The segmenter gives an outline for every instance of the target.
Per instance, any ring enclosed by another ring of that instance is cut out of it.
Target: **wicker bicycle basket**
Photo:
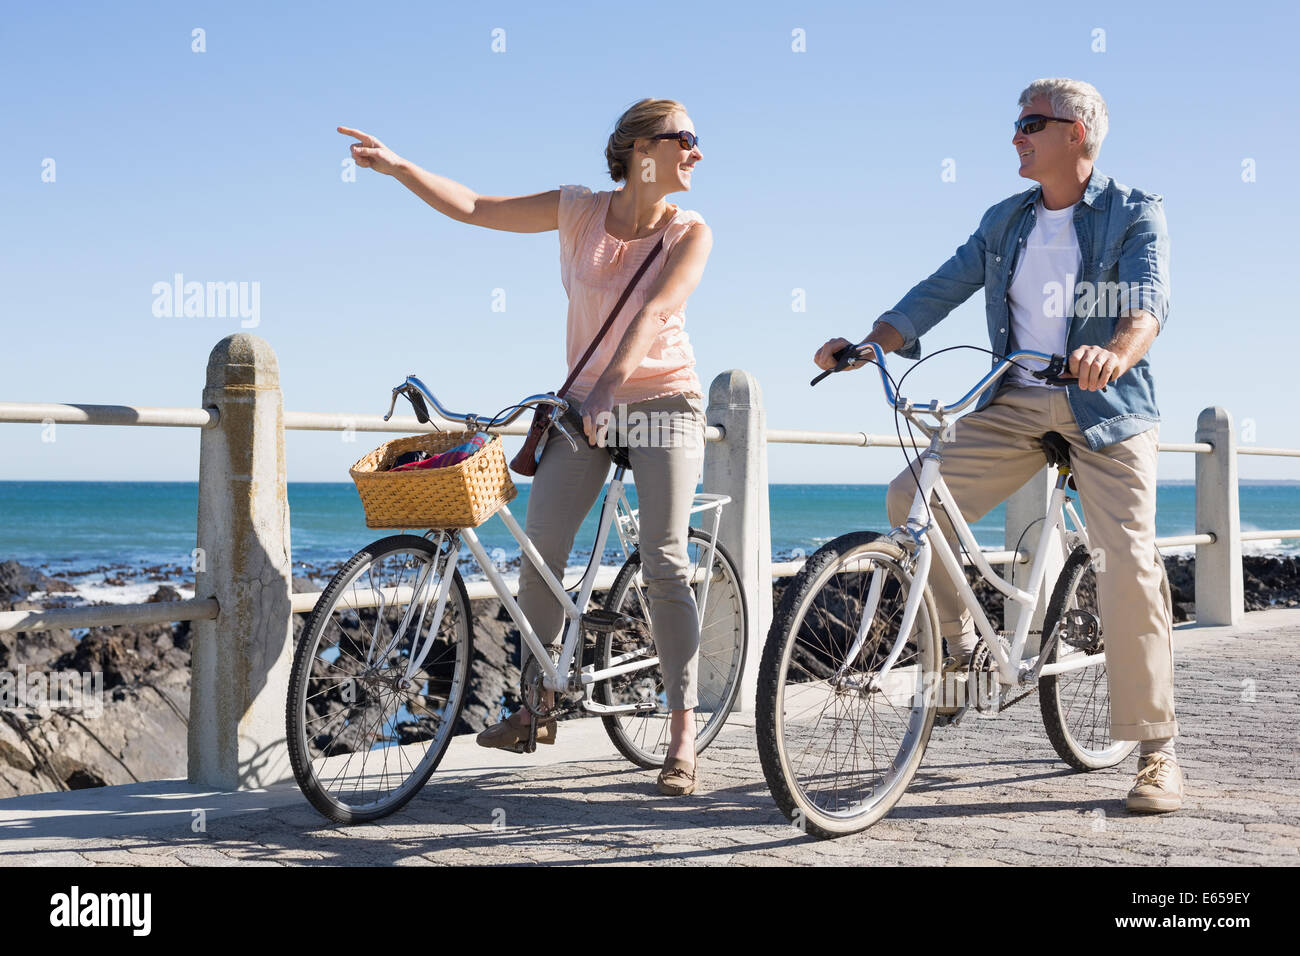
[[[510,477],[500,437],[495,435],[479,450],[462,462],[447,467],[391,472],[387,471],[402,453],[420,450],[435,455],[471,439],[475,432],[439,432],[389,440],[361,459],[349,470],[363,504],[367,528],[462,528],[479,526],[517,495],[517,491]]]

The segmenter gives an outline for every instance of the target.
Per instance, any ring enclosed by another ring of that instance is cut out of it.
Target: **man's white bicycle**
[[[993,571],[940,473],[946,426],[1020,358],[1050,361],[1037,376],[1052,384],[1063,384],[1064,358],[1024,349],[1007,356],[957,403],[916,405],[894,393],[879,346],[868,343],[838,352],[836,372],[861,357],[878,364],[888,405],[931,437],[920,457],[918,488],[906,522],[885,534],[863,531],[841,535],[813,554],[782,596],[763,650],[756,703],[757,737],[762,766],[773,797],[787,817],[813,835],[831,837],[862,831],[886,815],[901,797],[918,769],[934,725],[958,722],[970,711],[992,715],[1037,690],[1047,734],[1059,756],[1079,771],[1112,767],[1130,755],[1137,742],[1111,739],[1104,627],[1098,611],[1095,572],[1087,531],[1066,490],[1074,487],[1066,439],[1053,431],[1041,439],[1046,460],[1058,470],[1025,587],[1016,586]],[[946,673],[937,613],[927,581],[935,554],[973,617],[980,639],[965,674]],[[968,582],[962,564],[932,520],[930,502],[937,497],[981,577],[1021,608],[1014,632],[994,630]],[[1059,531],[1065,560],[1047,606],[1041,632],[1029,628],[1045,580],[1049,549]],[[1041,638],[1038,654],[1022,660],[1031,632]],[[1171,609],[1168,581],[1162,576],[1162,598]]]
[[[344,563],[321,595],[296,644],[287,705],[287,738],[293,769],[304,794],[321,813],[340,824],[372,821],[398,810],[426,783],[445,753],[464,704],[474,655],[471,605],[457,563],[463,545],[476,560],[532,654],[522,677],[523,703],[536,718],[525,752],[535,748],[536,722],[580,712],[600,716],[616,749],[635,764],[649,769],[663,765],[669,740],[669,710],[649,623],[649,605],[638,548],[638,510],[631,507],[622,477],[629,466],[626,449],[609,445],[616,469],[605,495],[592,555],[575,593],[567,592],[505,505],[497,513],[562,606],[567,624],[557,662],[544,647],[473,528],[433,529],[421,534],[397,534],[373,542]],[[729,496],[697,493],[691,513],[712,513],[712,530],[690,527],[688,545],[690,575],[700,619],[695,752],[702,752],[719,733],[736,699],[745,660],[746,606],[737,566],[717,538],[718,521]],[[409,397],[421,422],[430,421],[426,401],[445,419],[478,431],[504,427],[529,408],[549,404],[568,412],[567,402],[550,394],[532,396],[494,418],[448,412],[416,376],[394,389],[387,420],[400,394]],[[601,606],[588,608],[611,527],[626,557]],[[556,440],[567,440],[576,449],[574,430],[559,420]],[[555,692],[555,704],[546,707],[547,692]]]

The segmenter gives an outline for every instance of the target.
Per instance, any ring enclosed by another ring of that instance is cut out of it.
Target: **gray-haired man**
[[[1052,430],[1066,437],[1092,544],[1105,555],[1098,567],[1098,597],[1105,635],[1113,739],[1141,741],[1138,775],[1125,803],[1131,811],[1166,812],[1181,806],[1183,778],[1176,762],[1171,620],[1161,596],[1159,558],[1154,542],[1158,413],[1146,352],[1166,321],[1169,307],[1169,246],[1161,197],[1120,185],[1093,166],[1108,125],[1106,105],[1093,85],[1068,79],[1042,79],[1023,90],[1013,138],[1022,176],[1040,185],[990,207],[972,236],[935,273],[912,288],[896,307],[880,316],[867,340],[912,359],[920,357],[919,338],[983,286],[989,337],[998,358],[1020,347],[1067,356],[1077,384],[1052,387],[1017,369],[1004,376],[996,393],[986,392],[974,411],[959,419],[943,452],[942,474],[971,523],[1023,486],[1044,464],[1038,438]],[[963,666],[978,638],[948,575],[938,571],[929,577],[953,666]],[[893,479],[886,499],[891,522],[903,523],[916,490],[910,467]],[[836,337],[821,347],[813,360],[823,369],[835,367],[833,354],[850,342]],[[933,505],[939,526],[954,548],[958,540],[940,504]]]

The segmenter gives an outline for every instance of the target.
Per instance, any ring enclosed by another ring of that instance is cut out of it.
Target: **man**
[[[1140,741],[1139,772],[1125,803],[1134,812],[1168,812],[1181,806],[1183,780],[1176,762],[1171,623],[1161,595],[1154,535],[1158,413],[1146,352],[1166,321],[1169,307],[1169,246],[1161,197],[1120,185],[1093,167],[1108,126],[1107,106],[1092,84],[1066,79],[1039,79],[1023,91],[1012,143],[1019,158],[1019,174],[1039,184],[988,209],[976,230],[951,258],[879,318],[866,340],[911,359],[920,358],[919,338],[983,285],[989,336],[997,360],[1020,347],[1065,356],[1076,384],[1053,387],[1014,366],[956,425],[942,452],[942,474],[971,523],[1016,491],[1046,464],[1038,439],[1049,430],[1061,433],[1071,445],[1071,461],[1093,548],[1102,550],[1097,567],[1099,609],[1104,623],[1113,739]],[[978,637],[948,575],[936,564],[929,578],[951,657],[945,669],[964,667]],[[904,523],[917,488],[910,467],[891,482],[886,500],[890,521]],[[839,337],[820,347],[813,360],[822,369],[835,367],[834,353],[851,343]],[[959,542],[938,501],[931,504],[939,527],[955,550]]]

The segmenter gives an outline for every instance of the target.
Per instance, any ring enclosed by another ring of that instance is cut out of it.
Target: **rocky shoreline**
[[[48,679],[97,674],[102,687],[102,709],[93,716],[74,707],[43,710],[13,706],[0,707],[0,797],[184,776],[186,772],[186,732],[189,713],[191,628],[188,622],[169,624],[96,628],[77,633],[66,631],[0,633],[0,679],[8,678],[10,688],[18,673],[45,675]],[[498,600],[472,601],[475,652],[468,698],[455,732],[475,733],[517,706],[519,633]],[[89,572],[48,573],[13,561],[0,562],[0,611],[110,603],[80,598],[74,579]],[[1243,558],[1246,610],[1300,606],[1300,557],[1250,554]],[[1194,618],[1194,556],[1166,556],[1176,622]],[[1001,627],[1001,596],[971,574],[977,595],[995,627]],[[118,570],[104,568],[113,585],[164,581],[163,569],[146,569],[131,582]],[[321,590],[329,575],[315,568],[294,578],[294,592]],[[160,582],[147,600],[162,602],[182,599],[180,590]],[[790,579],[777,579],[773,584],[776,600]],[[295,639],[304,624],[304,615],[294,615]]]

